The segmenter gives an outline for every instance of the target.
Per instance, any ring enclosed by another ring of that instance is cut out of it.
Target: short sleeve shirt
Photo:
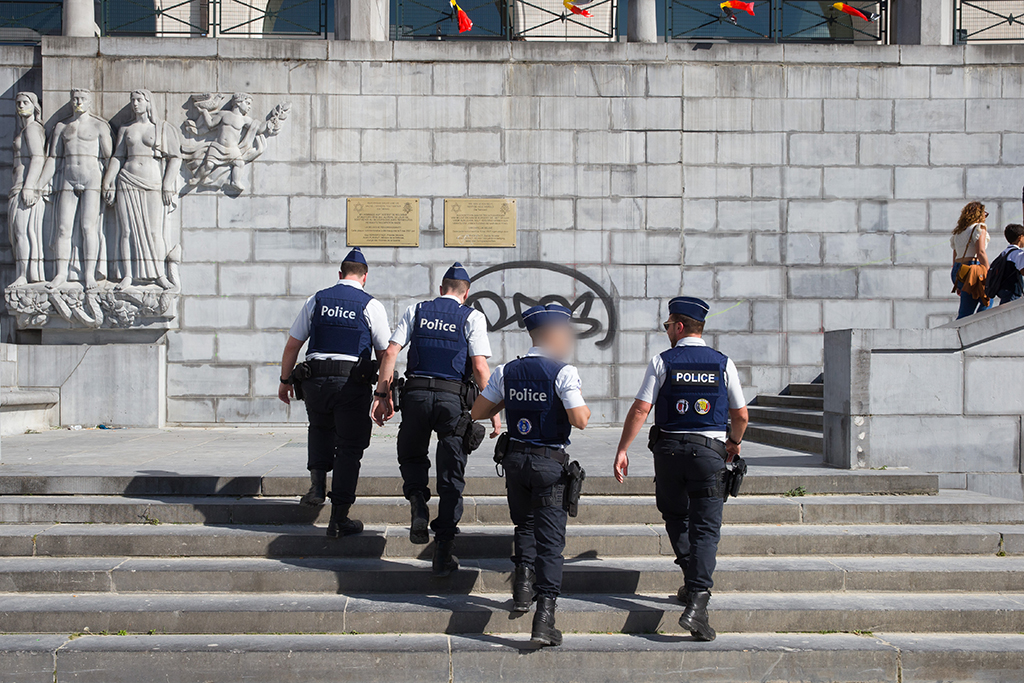
[[[586,405],[581,389],[581,380],[577,369],[572,365],[567,364],[561,368],[555,380],[555,392],[566,409],[578,408]],[[501,403],[504,399],[504,382],[503,378],[505,363],[495,368],[487,385],[481,393],[482,397],[495,404]],[[532,346],[525,356],[546,356],[542,349]]]
[[[483,313],[475,309],[468,316],[465,327],[465,334],[468,344],[468,356],[477,356],[490,357],[492,353],[487,334],[487,321]],[[416,312],[417,304],[410,305],[399,320],[389,341],[403,348],[410,342]],[[461,304],[462,302],[456,297],[445,294],[445,298],[449,298]]]
[[[377,351],[382,351],[387,348],[390,332],[386,311],[382,303],[376,299],[371,299],[367,304],[364,311],[364,316],[370,330],[373,348]],[[289,335],[293,338],[304,342],[309,338],[312,320],[313,310],[316,294],[308,298],[289,330]],[[346,354],[337,354],[313,353],[307,352],[306,360],[333,360],[356,361],[357,357]],[[340,284],[363,290],[362,286],[357,282],[350,280],[339,280]]]

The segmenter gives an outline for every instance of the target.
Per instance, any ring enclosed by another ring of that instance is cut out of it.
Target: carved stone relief
[[[71,114],[57,123],[47,136],[37,95],[20,92],[16,98],[17,122],[13,145],[13,180],[8,209],[9,233],[15,260],[15,279],[5,288],[5,300],[20,329],[167,326],[177,315],[181,247],[168,218],[189,190],[204,188],[236,195],[246,190],[241,171],[265,151],[269,138],[279,134],[290,111],[290,103],[278,103],[262,122],[249,117],[253,102],[251,95],[194,95],[190,100],[192,112],[181,127],[185,134],[158,117],[150,90],[134,90],[124,111],[109,122],[92,113],[92,93],[74,88],[68,106]]]

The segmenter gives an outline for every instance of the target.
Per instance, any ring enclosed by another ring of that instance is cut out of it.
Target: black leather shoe
[[[531,642],[537,643],[546,646],[559,646],[562,642],[562,633],[555,628],[555,612],[556,602],[555,598],[540,595],[537,599],[537,607],[532,626]]]
[[[327,472],[323,470],[310,470],[311,486],[309,490],[300,500],[300,504],[309,507],[318,507],[324,504],[326,497],[326,488]]]
[[[677,600],[685,606],[688,602],[689,596],[689,592],[684,585],[679,588],[676,595]]]
[[[349,505],[333,505],[331,516],[327,531],[327,537],[335,538],[362,533],[364,527],[362,522],[358,520],[353,520],[348,518]]]
[[[453,555],[454,543],[453,539],[437,541],[433,558],[432,567],[432,572],[435,577],[443,578],[448,576],[459,568],[459,563],[457,558]]]
[[[410,541],[414,544],[422,545],[429,543],[430,540],[428,527],[429,523],[429,511],[424,496],[420,493],[414,493],[409,498],[411,513]]]
[[[516,566],[513,581],[513,603],[512,612],[524,613],[529,611],[532,603],[534,595],[533,586],[535,578],[535,573],[532,567],[524,565]]]
[[[686,606],[680,618],[679,623],[682,628],[689,631],[694,638],[699,641],[713,641],[716,637],[716,633],[710,625],[707,607],[711,594],[708,590],[689,592]]]

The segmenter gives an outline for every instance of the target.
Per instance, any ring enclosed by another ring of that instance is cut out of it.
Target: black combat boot
[[[678,590],[676,596],[677,600],[684,605],[688,604],[689,596],[689,592],[683,584]]]
[[[338,505],[332,505],[332,512],[326,536],[334,538],[362,533],[364,527],[362,521],[349,519],[348,514],[350,507],[349,505]]]
[[[534,598],[533,586],[535,578],[535,573],[532,567],[524,565],[520,565],[515,568],[513,580],[513,603],[512,612],[517,612],[524,613],[529,611]]]
[[[537,606],[532,626],[531,642],[537,643],[546,646],[559,646],[562,642],[562,633],[555,628],[555,614],[556,602],[555,598],[540,595],[537,599]]]
[[[312,484],[309,490],[300,500],[300,504],[309,507],[318,507],[324,504],[327,495],[326,488],[327,472],[323,470],[310,470],[310,475]]]
[[[454,540],[437,540],[432,565],[432,572],[435,577],[443,578],[448,576],[459,568],[459,563],[457,558],[453,554],[454,544]]]
[[[693,638],[699,641],[711,641],[715,639],[716,633],[710,625],[707,606],[712,594],[706,590],[689,592],[685,609],[679,621],[680,626],[684,629],[690,631]]]
[[[429,543],[429,511],[424,496],[420,493],[413,493],[409,499],[411,510],[411,525],[409,538],[412,543],[421,545]]]

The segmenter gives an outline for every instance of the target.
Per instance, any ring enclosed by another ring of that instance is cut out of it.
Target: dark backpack
[[[1023,293],[1024,285],[1020,273],[1013,263],[1009,261],[1008,257],[1012,250],[1004,250],[991,264],[985,282],[985,293],[989,299],[997,297],[1001,291],[1009,291],[1019,295]]]

